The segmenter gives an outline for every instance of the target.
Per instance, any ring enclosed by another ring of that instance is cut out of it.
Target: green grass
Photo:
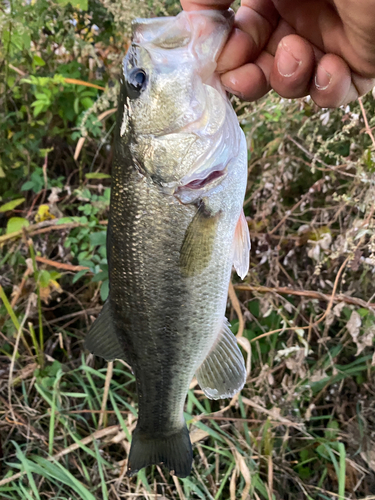
[[[264,405],[264,391],[274,394],[281,385],[264,379],[261,391],[255,387],[260,383],[259,370],[254,366],[257,380],[250,382],[234,404],[222,414],[217,413],[227,402],[210,401],[203,397],[198,387],[188,393],[185,416],[193,437],[199,431],[199,440],[194,444],[201,449],[196,454],[193,471],[190,477],[180,481],[184,498],[241,498],[248,495],[252,498],[297,498],[305,490],[310,498],[328,498],[333,494],[340,499],[349,498],[346,487],[348,451],[344,427],[335,416],[334,403],[327,413],[317,411],[308,421],[304,416],[312,397],[306,394],[306,383],[321,369],[341,372],[332,379],[323,379],[325,388],[359,375],[368,376],[370,355],[362,356],[348,365],[334,364],[330,366],[329,361],[344,351],[336,348],[321,359],[309,365],[309,377],[297,378],[293,384],[293,400],[288,401],[287,392],[283,395],[284,400]],[[170,478],[167,485],[156,467],[147,469],[131,480],[123,479],[119,486],[117,481],[124,466],[136,418],[133,376],[125,370],[120,362],[115,362],[107,405],[109,409],[107,426],[103,430],[98,427],[98,418],[104,393],[106,367],[94,367],[77,351],[78,356],[70,370],[64,362],[46,360],[45,366],[36,368],[29,378],[22,381],[29,396],[27,401],[22,396],[22,391],[14,389],[14,405],[18,402],[15,421],[20,414],[23,422],[30,403],[30,393],[38,400],[37,409],[27,417],[29,423],[45,436],[45,445],[32,436],[27,440],[22,439],[22,432],[4,443],[11,458],[6,460],[5,479],[17,474],[13,480],[0,486],[0,493],[6,498],[40,498],[41,491],[67,498],[116,498],[112,487],[118,488],[118,492],[138,494],[140,498],[161,493],[166,487],[178,499],[178,491]],[[272,362],[272,351],[282,347],[283,340],[265,337],[258,343],[259,363]],[[248,325],[261,329],[264,324],[272,326],[274,319],[259,317]],[[321,385],[314,389],[311,383],[312,395],[321,393]],[[350,469],[355,463],[355,455],[350,458]],[[285,474],[289,478],[285,486]],[[3,414],[11,415],[10,409]]]

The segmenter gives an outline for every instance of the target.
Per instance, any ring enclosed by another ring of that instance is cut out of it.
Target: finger
[[[279,20],[279,13],[274,4],[274,0],[241,0],[241,6],[237,12],[236,19],[241,20],[241,11],[242,7],[247,8],[257,14],[260,20],[268,22],[272,28],[272,30],[275,29]],[[250,30],[254,27],[252,26],[247,29]],[[242,29],[246,29],[245,25]],[[263,33],[259,33],[260,37]],[[251,33],[250,31],[247,32]]]
[[[195,1],[191,0],[181,0],[181,3],[183,10],[188,11],[200,10],[211,9],[225,10],[229,8],[233,1],[227,0],[199,0]]]
[[[292,34],[296,34],[295,29],[289,24],[285,20],[280,20],[276,28],[272,34],[269,40],[265,49],[269,54],[275,55],[278,47],[283,38],[287,37],[287,36]],[[312,44],[311,44],[314,54],[316,62],[325,54],[319,48]]]
[[[310,89],[311,96],[315,103],[321,107],[327,107],[332,108],[347,104],[355,100],[360,96],[368,92],[374,84],[374,80],[365,78],[351,72],[350,68],[342,58],[333,54],[327,54],[322,57],[318,64]]]
[[[270,83],[272,88],[280,95],[287,98],[296,98],[308,95],[315,64],[315,58],[313,48],[311,44],[297,35],[292,34],[287,36],[282,39],[276,51],[273,67],[270,76]]]
[[[239,67],[256,58],[258,50],[251,36],[237,28],[235,28],[232,32],[218,60],[217,71],[221,73],[226,72]]]
[[[270,90],[270,86],[268,78],[270,74],[273,63],[273,58],[270,54],[263,52],[254,63],[249,63],[229,72],[223,74],[221,79],[224,86],[228,91],[247,101],[254,101],[260,98]]]
[[[274,56],[280,43],[282,39],[291,34],[295,34],[294,28],[285,21],[281,19],[275,30],[272,33],[265,49],[269,53]]]
[[[356,73],[352,72],[352,82],[354,86],[355,87],[359,97],[363,96],[369,92],[374,88],[375,84],[375,78],[366,78],[356,74]]]
[[[285,0],[274,0],[281,17],[286,20],[299,34],[323,52],[336,54],[344,59],[352,70],[369,78],[373,78],[375,74],[375,59],[374,28],[375,12],[373,0],[323,0],[307,1]]]
[[[272,33],[277,26],[278,20],[278,14],[274,7],[272,2],[263,1],[262,4],[270,3],[270,11],[265,11],[265,9],[260,9],[261,5],[254,5],[261,2],[256,2],[252,0],[252,2],[247,2],[253,6],[243,4],[238,10],[235,17],[235,26],[251,36],[255,45],[258,49],[258,54],[260,53],[268,41]]]
[[[254,62],[268,41],[274,27],[274,23],[252,8],[245,6],[241,6],[236,14],[235,21],[235,27],[218,61],[218,71],[223,72],[232,70],[248,62]]]

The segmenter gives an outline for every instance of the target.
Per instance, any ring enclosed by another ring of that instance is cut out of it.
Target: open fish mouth
[[[209,184],[210,184],[215,180],[223,176],[224,175],[224,171],[220,170],[215,170],[209,174],[206,178],[200,179],[194,179],[184,186],[180,187],[183,189],[200,189],[205,187]]]
[[[179,186],[175,189],[174,194],[182,203],[193,203],[204,194],[207,195],[207,193],[219,185],[227,174],[227,169],[225,164],[220,168],[216,168],[220,166],[218,165],[213,169],[211,168],[203,178],[201,173],[200,177],[196,177],[192,176],[187,182]]]

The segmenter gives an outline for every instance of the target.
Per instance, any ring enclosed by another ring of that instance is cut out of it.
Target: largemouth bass
[[[91,352],[108,360],[123,359],[132,367],[136,380],[139,413],[137,426],[133,434],[128,464],[128,476],[146,466],[163,463],[173,474],[184,478],[191,472],[192,449],[183,413],[185,399],[194,374],[207,397],[215,399],[231,397],[243,387],[246,375],[243,357],[225,318],[227,292],[233,263],[241,278],[248,274],[250,239],[242,208],[247,179],[247,150],[244,136],[234,111],[215,71],[217,58],[233,24],[233,12],[182,12],[176,17],[137,20],[134,24],[132,44],[123,63],[112,179],[112,187],[107,242],[110,286],[109,297],[86,339],[86,346]]]

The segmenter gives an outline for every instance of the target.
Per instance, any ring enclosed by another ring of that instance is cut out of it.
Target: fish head
[[[235,115],[218,76],[215,72],[217,59],[233,26],[234,14],[230,11],[216,11],[182,12],[177,16],[172,17],[136,20],[133,24],[133,36],[131,45],[123,63],[117,141],[120,147],[127,148],[140,172],[148,176],[168,194],[180,193],[185,184],[195,190],[210,175],[212,180],[217,176],[214,163],[219,164],[224,172],[226,159],[230,154],[224,144],[231,132],[228,116],[238,125]]]

